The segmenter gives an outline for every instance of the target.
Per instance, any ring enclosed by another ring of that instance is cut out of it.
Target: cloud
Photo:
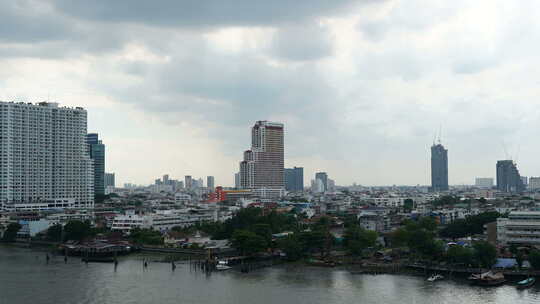
[[[278,0],[274,1],[250,0],[222,1],[218,0],[198,1],[183,1],[167,0],[156,3],[143,0],[120,0],[111,2],[106,0],[87,1],[81,0],[54,0],[54,4],[58,10],[75,17],[98,21],[113,22],[141,23],[158,26],[174,26],[198,28],[203,27],[236,26],[271,26],[284,23],[299,22],[323,16],[329,16],[343,12],[355,4],[369,1],[328,1],[324,0],[294,1]]]
[[[164,1],[159,5],[146,1],[37,1],[27,0],[0,4],[0,54],[2,99],[26,97],[39,102],[51,92],[60,102],[89,108],[92,128],[110,138],[111,158],[107,163],[126,181],[150,182],[154,176],[169,170],[177,176],[215,173],[224,184],[230,184],[243,150],[249,146],[249,127],[260,118],[285,122],[287,165],[306,166],[306,181],[316,170],[325,170],[341,184],[356,182],[367,184],[426,184],[429,180],[429,147],[439,126],[443,127],[443,142],[450,150],[452,184],[472,181],[474,176],[493,176],[494,161],[503,156],[500,141],[512,146],[523,145],[520,167],[523,174],[535,174],[540,168],[534,154],[540,146],[525,138],[534,138],[540,119],[536,98],[540,92],[536,76],[540,71],[540,63],[536,57],[540,47],[539,6],[533,1],[518,4],[506,1],[365,1]],[[151,150],[166,151],[154,166],[143,161]],[[146,145],[144,152],[131,156],[141,145]]]
[[[276,32],[272,38],[271,47],[271,53],[277,58],[285,60],[298,61],[307,61],[321,59],[333,55],[333,37],[326,26],[318,24],[305,24],[301,23],[293,26],[282,27]]]

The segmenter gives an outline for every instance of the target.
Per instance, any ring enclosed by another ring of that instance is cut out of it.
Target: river
[[[150,262],[146,271],[142,268],[142,256],[122,257],[116,270],[112,264],[90,263],[86,265],[75,258],[70,258],[66,265],[61,257],[53,257],[47,265],[44,252],[22,248],[0,246],[0,304],[26,303],[45,304],[83,303],[87,304],[146,303],[164,304],[173,303],[263,304],[270,303],[318,304],[345,303],[365,304],[376,303],[402,304],[415,303],[460,303],[540,303],[540,286],[521,291],[510,285],[491,288],[474,287],[462,282],[450,280],[428,283],[421,277],[402,275],[352,275],[346,270],[287,265],[263,269],[246,274],[233,271],[214,273],[209,275],[193,270],[189,264],[178,264],[176,270],[172,271],[170,264]]]

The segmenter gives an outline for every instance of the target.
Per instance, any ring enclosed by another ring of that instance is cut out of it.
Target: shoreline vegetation
[[[103,228],[95,228],[88,222],[71,221],[64,226],[54,225],[37,238],[21,243],[28,246],[40,245],[55,248],[66,242],[81,243],[110,238],[116,241],[128,242],[139,251],[156,253],[160,252],[165,256],[164,260],[170,262],[195,259],[215,263],[220,259],[234,257],[255,263],[259,261],[302,262],[308,265],[325,267],[346,266],[353,273],[398,273],[411,271],[459,273],[471,273],[492,268],[498,257],[511,255],[517,259],[518,268],[503,270],[505,274],[518,276],[529,275],[540,275],[540,253],[534,248],[496,247],[485,241],[456,242],[457,239],[477,235],[484,225],[494,221],[502,215],[495,212],[488,212],[457,221],[445,226],[438,225],[434,218],[428,216],[404,220],[399,227],[391,232],[382,234],[362,228],[355,214],[341,214],[308,218],[295,210],[283,213],[261,208],[249,207],[240,210],[231,218],[223,222],[204,222],[188,227],[173,227],[172,232],[186,239],[190,236],[202,234],[213,240],[227,240],[230,248],[223,251],[215,248],[209,249],[197,244],[174,246],[164,242],[165,236],[158,231],[150,229],[133,229],[129,235],[122,235]],[[8,236],[12,242],[18,227],[13,226]],[[522,270],[524,260],[529,260],[530,268]]]

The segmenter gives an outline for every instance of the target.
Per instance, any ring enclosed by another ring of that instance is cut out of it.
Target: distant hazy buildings
[[[257,121],[251,131],[251,149],[244,152],[244,159],[240,163],[240,188],[249,189],[254,189],[255,194],[265,197],[274,197],[283,195],[284,187],[284,126],[280,123],[265,121]]]
[[[448,152],[441,143],[435,144],[431,147],[431,190],[435,192],[442,191],[446,191],[449,189],[448,184]]]
[[[285,189],[288,191],[303,191],[304,186],[303,181],[303,168],[301,167],[295,167],[293,168],[286,168],[284,172],[285,172]]]
[[[536,190],[540,189],[540,177],[532,177],[532,175],[529,179],[529,185],[528,185],[530,190]]]
[[[521,178],[524,188],[527,188],[528,186],[528,177],[526,176],[521,176]]]
[[[109,194],[113,192],[114,192],[115,186],[115,173],[105,173],[104,184],[105,182],[105,194]]]
[[[234,178],[235,184],[235,188],[239,189],[241,187],[240,182],[240,173],[238,172],[239,173],[235,173]]]
[[[108,187],[115,187],[115,173],[105,173],[105,186]]]
[[[44,102],[37,104],[5,102],[0,102],[0,203],[7,207],[13,207],[18,204],[22,205],[41,204],[46,207],[55,208],[93,208],[94,194],[92,161],[88,152],[86,141],[87,129],[87,112],[82,108],[59,107],[57,103]]]
[[[207,176],[207,188],[211,189],[209,190],[214,190],[215,186],[215,180],[214,176]]]
[[[322,184],[322,191],[319,192],[324,192],[328,191],[328,176],[326,172],[317,172],[315,175],[315,180],[317,184],[317,180],[320,180]]]
[[[193,186],[193,181],[192,177],[193,176],[187,175],[185,177],[184,185],[186,189],[191,189]]]
[[[315,179],[311,181],[311,191],[314,192],[319,193],[326,192],[330,191],[331,192],[335,191],[335,181],[329,178],[327,173],[325,172],[317,172],[315,175]]]
[[[475,181],[475,186],[481,188],[492,188],[494,184],[494,179],[492,178],[476,178]]]
[[[496,165],[497,183],[497,189],[504,192],[521,192],[525,190],[525,187],[522,180],[516,165],[512,160],[499,160]]]
[[[96,133],[91,133],[86,135],[86,143],[87,143],[90,156],[93,162],[93,168],[94,190],[94,195],[105,195],[105,146],[99,138],[99,135]]]

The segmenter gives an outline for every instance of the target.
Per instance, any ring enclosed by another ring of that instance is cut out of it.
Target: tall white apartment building
[[[82,108],[59,107],[57,103],[42,102],[37,104],[25,103],[4,102],[0,101],[0,204],[5,208],[20,205],[25,205],[49,203],[53,206],[59,206],[55,203],[70,202],[74,208],[92,208],[94,204],[92,162],[88,153],[85,138],[87,131],[87,112]]]

